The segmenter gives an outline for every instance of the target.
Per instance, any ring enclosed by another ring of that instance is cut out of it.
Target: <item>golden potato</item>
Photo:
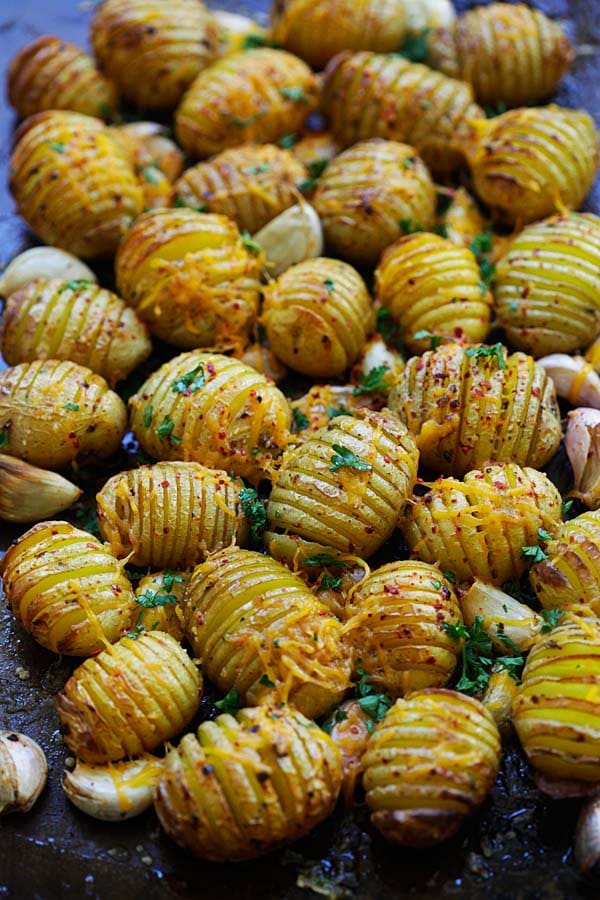
[[[452,478],[440,478],[431,485],[428,494],[413,498],[401,526],[404,536],[413,558],[440,566],[441,570],[453,572],[458,583],[475,577],[494,585],[520,577],[526,570],[528,561],[538,548],[540,540],[540,530],[553,535],[559,528],[562,502],[560,495],[550,480],[542,473],[512,464],[490,466],[469,472],[462,482]]]
[[[478,6],[462,14],[450,27],[434,31],[428,38],[427,63],[447,75],[467,82],[472,86],[476,99],[482,104],[494,105],[500,103],[507,107],[530,105],[543,101],[551,95],[574,59],[574,51],[561,27],[543,13],[524,4],[493,3],[486,6]]]
[[[372,302],[363,279],[350,265],[335,259],[319,258],[300,263],[286,270],[280,277],[265,288],[262,320],[270,345],[278,357],[293,370],[315,377],[339,376],[356,361],[374,324]]]
[[[299,447],[289,450],[285,455],[280,469],[275,473],[267,510],[269,528],[274,532],[297,535],[304,542],[313,542],[338,553],[353,554],[363,559],[373,554],[393,533],[405,502],[413,487],[417,473],[418,453],[413,439],[397,417],[388,411],[358,410],[355,417],[347,415],[335,416],[328,425],[306,439]],[[272,535],[266,534],[266,544],[272,553]]]
[[[10,103],[22,118],[47,110],[69,110],[86,115],[109,119],[113,117],[118,105],[118,96],[115,84],[98,71],[94,59],[74,45],[55,36],[45,35],[27,44],[10,61],[7,78],[7,90]]]
[[[328,712],[343,696],[348,687],[352,666],[352,653],[342,644],[340,623],[316,597],[300,578],[283,565],[260,553],[230,547],[211,556],[194,570],[183,604],[187,637],[207,676],[225,693],[235,689],[244,704],[257,704],[271,700],[289,703],[311,718],[316,718]]]
[[[517,109],[491,119],[476,123],[476,135],[468,150],[468,159],[472,172],[474,187],[480,199],[490,206],[493,214],[509,222],[523,225],[553,214],[579,208],[592,185],[598,165],[598,139],[593,119],[586,112],[551,105],[546,107]]]
[[[487,223],[477,203],[464,187],[460,187],[451,191],[449,195],[451,199],[447,209],[441,217],[441,222],[445,227],[445,231],[448,239],[458,246],[468,248],[476,237],[485,231]],[[489,240],[492,245],[493,237],[490,230]]]
[[[116,275],[118,290],[125,300],[147,324],[152,334],[182,349],[209,347],[216,349],[236,348],[246,343],[258,309],[262,260],[259,248],[242,239],[235,224],[224,216],[200,213],[187,209],[159,209],[140,216],[120,245],[116,261]]]
[[[87,280],[37,279],[11,294],[7,300],[0,324],[0,344],[3,357],[9,365],[46,359],[70,360],[88,368],[105,378],[111,386],[125,378],[150,355],[152,347],[146,327],[132,310],[116,295]]]
[[[91,40],[96,57],[101,67],[118,85],[124,97],[139,106],[147,109],[166,110],[174,108],[185,91],[200,71],[216,58],[218,50],[218,29],[211,15],[200,0],[169,0],[168,5],[162,0],[105,0],[95,8],[91,29]]]
[[[297,202],[300,187],[307,177],[306,169],[294,157],[291,152],[273,145],[237,147],[224,151],[209,161],[199,163],[187,170],[175,185],[174,205],[188,207],[198,211],[222,214],[235,222],[240,229],[254,234],[280,213]]]
[[[394,697],[430,687],[443,687],[449,682],[457,663],[458,644],[446,631],[444,624],[462,624],[462,615],[451,584],[436,566],[420,562],[398,561],[383,566],[372,572],[353,589],[346,607],[347,620],[343,629],[346,639],[354,648],[362,670],[368,675],[372,684]]]
[[[458,247],[449,241],[434,234],[416,233],[401,238],[384,251],[375,274],[376,296],[379,303],[390,312],[392,319],[399,324],[408,350],[413,353],[419,353],[429,348],[432,335],[476,342],[485,340],[489,330],[493,297],[482,277],[476,258],[469,249]],[[426,337],[417,337],[424,332]]]
[[[89,763],[104,763],[142,754],[153,750],[179,733],[192,719],[199,707],[202,689],[202,679],[199,671],[186,652],[172,636],[157,630],[143,633],[137,638],[125,637],[93,658],[87,660],[77,668],[57,696],[57,710],[65,743],[75,756]]]
[[[600,780],[600,748],[597,736],[600,729],[599,697],[600,673],[600,623],[593,618],[562,623],[534,646],[527,660],[520,685],[513,702],[513,722],[522,746],[530,763],[535,769],[552,778],[569,779],[596,782]]]
[[[514,238],[496,268],[495,294],[497,319],[511,344],[537,357],[555,353],[568,353],[586,346],[600,329],[600,298],[597,287],[597,274],[600,268],[600,218],[591,214],[571,213],[531,225]]]
[[[427,847],[451,837],[467,817],[476,811],[492,788],[498,771],[501,754],[500,735],[492,717],[478,700],[456,692],[442,689],[416,691],[410,698],[397,700],[370,738],[364,758],[365,772],[363,782],[373,825],[391,842],[408,847]]]
[[[326,72],[322,104],[333,138],[345,148],[370,138],[378,137],[410,144],[436,175],[446,175],[464,161],[465,143],[471,138],[473,121],[483,118],[483,111],[474,103],[472,90],[466,83],[451,79],[420,64],[411,63],[401,56],[364,52],[352,53],[347,51],[338,55],[329,65]]]
[[[121,637],[127,626],[134,607],[133,593],[122,566],[94,536],[65,522],[51,521],[37,524],[24,533],[9,549],[0,562],[0,573],[7,598],[18,621],[40,644],[53,652],[76,656],[91,656]]]
[[[184,166],[184,157],[182,152],[175,142],[169,137],[169,129],[163,125],[153,121],[133,121],[113,128],[113,134],[117,132],[133,139],[137,147],[137,151],[146,162],[151,162],[165,174],[170,182],[175,182],[183,170]]]
[[[166,570],[146,576],[139,581],[134,597],[135,603],[130,619],[129,626],[133,634],[137,635],[146,631],[157,631],[165,632],[181,643],[185,633],[181,604],[190,576],[184,573]]]
[[[118,395],[109,389],[105,380],[87,368],[68,361],[40,360],[15,366],[0,372],[0,445],[3,453],[18,457],[42,468],[59,469],[76,460],[81,461],[107,458],[116,451],[125,433],[127,416],[124,404]]]
[[[268,48],[258,48],[229,55],[213,64],[198,76],[183,98],[175,114],[175,124],[178,141],[187,153],[198,158],[205,158],[242,144],[275,142],[287,134],[300,130],[308,116],[316,108],[318,99],[318,82],[305,63],[285,51]]]
[[[315,432],[328,425],[330,421],[340,415],[353,415],[354,411],[361,407],[371,408],[371,398],[367,395],[358,395],[354,393],[355,388],[351,384],[343,385],[318,384],[312,386],[306,394],[290,402],[292,413],[292,429],[294,433],[294,445],[314,436]]]
[[[341,763],[339,751],[329,737],[297,711],[277,706],[241,709],[235,716],[227,714],[201,724],[196,735],[188,734],[168,755],[157,787],[155,806],[161,825],[177,843],[202,858],[219,861],[236,861],[254,858],[302,837],[330,814],[335,806],[341,785]]]
[[[232,471],[255,483],[266,477],[289,439],[291,415],[287,400],[271,381],[240,361],[221,355],[193,351],[174,358],[153,373],[130,400],[132,431],[145,451],[158,459],[195,461],[211,467]]]
[[[381,253],[408,229],[418,223],[420,227],[429,227],[433,222],[435,207],[435,189],[428,171],[412,147],[393,141],[374,140],[358,143],[332,160],[318,183],[313,202],[322,223],[327,245],[334,253],[359,266],[376,265]]]
[[[541,366],[523,353],[509,354],[502,345],[464,347],[456,344],[447,344],[410,360],[390,395],[389,404],[415,436],[424,464],[432,471],[460,475],[489,461],[515,463],[540,467],[546,464],[558,448],[562,432],[554,384]]]
[[[132,167],[104,124],[98,119],[72,112],[50,111],[37,114],[26,120],[16,133],[16,144],[11,157],[10,186],[18,212],[37,236],[45,243],[62,248],[82,258],[109,256],[115,252],[119,242],[143,207],[143,196]]]
[[[126,557],[133,565],[187,569],[200,561],[208,554],[229,544],[234,540],[243,544],[247,537],[248,528],[242,512],[239,496],[243,483],[237,479],[233,480],[222,470],[208,469],[196,462],[167,462],[141,467],[118,474],[109,479],[97,495],[99,527],[116,558]]]

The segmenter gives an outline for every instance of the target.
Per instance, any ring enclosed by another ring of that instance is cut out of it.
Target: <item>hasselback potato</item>
[[[150,355],[151,346],[146,327],[132,310],[116,295],[87,280],[37,279],[8,296],[0,324],[0,343],[4,359],[11,365],[42,359],[67,359],[87,367],[104,378],[112,385],[125,378]]]
[[[222,468],[254,481],[266,477],[276,457],[280,454],[288,440],[291,415],[286,398],[270,380],[239,360],[220,355],[192,351],[168,361],[147,379],[130,401],[132,430],[144,450],[156,458],[172,460],[182,459],[200,462],[212,468]]]
[[[262,319],[270,345],[280,359],[294,370],[316,377],[341,375],[358,357],[374,324],[372,302],[363,279],[351,266],[339,260],[320,258],[300,263],[286,270],[280,277],[265,288]]]
[[[462,623],[460,608],[450,582],[435,566],[420,562],[398,561],[387,564],[372,572],[353,589],[346,607],[347,620],[343,630],[346,638],[355,649],[361,668],[379,688],[392,696],[404,695],[427,687],[444,687],[448,682],[456,665],[459,648],[455,640],[447,634],[444,625]]]
[[[432,224],[435,210],[435,189],[428,171],[412,147],[393,141],[374,140],[358,143],[332,160],[320,180],[312,201],[322,222],[326,243],[330,250],[352,263],[361,266],[374,266],[385,249],[403,234],[403,229],[411,229],[417,222],[420,227],[427,227]]]
[[[118,85],[124,97],[141,107],[160,110],[173,108],[199,72],[216,57],[218,50],[218,30],[213,18],[200,0],[125,0],[104,0],[95,10],[91,28],[91,40],[95,54],[101,66]]]
[[[186,152],[195,157],[204,158],[242,144],[275,142],[287,134],[300,130],[309,115],[317,106],[318,82],[306,64],[292,55],[281,50],[266,48],[258,48],[229,55],[215,63],[199,74],[183,98],[176,112],[175,124],[178,140]]]
[[[151,751],[178,734],[191,721],[199,706],[203,681],[196,666],[175,639],[166,633],[155,630],[144,633],[137,638],[125,637],[93,658],[87,660],[77,668],[57,696],[57,708],[65,743],[77,757],[89,763],[101,763],[119,760]]]
[[[9,549],[0,562],[0,573],[7,598],[18,621],[41,645],[54,652],[77,656],[90,656],[121,637],[129,622],[134,606],[133,592],[120,564],[94,536],[65,522],[51,521],[37,524],[22,535]]]
[[[547,463],[559,446],[562,432],[554,385],[542,367],[523,353],[509,354],[501,344],[469,348],[449,343],[410,360],[389,397],[389,407],[397,413],[417,440],[423,463],[433,471],[460,475],[488,461],[509,462],[540,467]]]
[[[200,213],[187,209],[160,209],[141,215],[120,245],[116,261],[116,275],[118,290],[126,301],[148,325],[154,335],[183,349],[207,346],[217,349],[236,347],[246,343],[258,309],[261,263],[259,248],[245,246],[235,224],[224,216]]]
[[[219,861],[236,861],[256,857],[302,837],[333,811],[341,786],[341,763],[339,751],[329,737],[297,711],[278,707],[241,709],[235,716],[227,714],[201,724],[196,735],[188,734],[168,755],[157,788],[155,807],[160,821],[166,831],[177,843],[203,858]]]
[[[477,260],[469,249],[456,246],[449,241],[434,234],[416,233],[399,239],[384,252],[376,272],[376,293],[378,302],[389,311],[393,320],[399,324],[408,350],[416,354],[429,348],[432,335],[450,337],[475,342],[485,340],[489,329],[491,308],[493,301],[492,294],[482,280]],[[428,337],[417,339],[414,335],[426,331]]]
[[[490,714],[478,700],[453,691],[441,689],[417,691],[407,700],[398,700],[375,730],[369,741],[363,761],[365,768],[363,780],[372,823],[390,841],[407,847],[428,847],[454,835],[467,815],[473,814],[482,803],[494,783],[500,762],[501,748],[498,730]]]
[[[594,618],[562,623],[534,646],[529,655],[523,672],[522,681],[513,702],[513,722],[526,756],[533,767],[548,776],[561,779],[572,779],[596,782],[600,780],[600,748],[598,740],[600,725],[598,690],[600,683],[600,625]]]
[[[534,565],[530,571],[530,582],[542,606],[547,609],[558,608],[566,609],[583,615],[600,617],[600,510],[584,513],[561,525],[552,541],[548,542],[546,549],[547,558]]]
[[[522,4],[493,3],[464,12],[449,28],[436,30],[429,36],[427,62],[447,75],[468,82],[472,87],[478,102],[494,106],[498,103],[511,107],[538,103],[550,96],[574,59],[574,52],[563,30],[542,12]]]
[[[525,572],[529,551],[539,546],[541,530],[552,535],[560,525],[561,497],[552,483],[543,473],[511,464],[488,466],[484,469],[469,472],[462,482],[452,478],[440,478],[432,484],[427,495],[413,498],[401,527],[413,557],[434,564],[439,563],[441,570],[453,572],[458,582],[474,578],[496,585],[521,576]]]
[[[377,54],[368,52],[351,53],[347,51],[338,55],[328,66],[324,83],[323,106],[333,136],[344,148],[376,136],[412,145],[435,174],[447,174],[464,160],[464,142],[471,137],[472,121],[483,117],[483,112],[474,102],[471,88],[463,82],[451,79],[422,65],[413,63],[398,55]]]
[[[133,170],[124,154],[100,120],[71,112],[50,111],[37,114],[26,120],[16,132],[16,143],[11,159],[10,187],[19,213],[36,235],[45,243],[60,247],[82,258],[90,258],[114,254],[120,240],[143,207],[143,196]]]
[[[184,600],[186,633],[195,654],[202,662],[204,672],[225,694],[235,688],[243,703],[254,704],[273,698],[289,703],[311,718],[323,715],[341,699],[348,686],[353,656],[341,641],[341,624],[316,597],[299,577],[277,561],[256,552],[231,547],[209,557],[194,570]]]
[[[137,635],[141,632],[158,630],[170,634],[178,643],[182,641],[185,634],[181,604],[189,577],[186,573],[166,570],[143,577],[138,583],[134,597],[135,603],[130,620],[129,626],[133,634]]]
[[[55,36],[45,35],[27,44],[11,60],[7,77],[7,90],[10,103],[22,118],[46,110],[70,110],[83,114],[108,119],[112,118],[118,105],[118,96],[115,84],[98,71],[94,59],[74,45]]]
[[[239,496],[243,484],[237,479],[233,480],[222,470],[208,469],[196,462],[166,462],[141,467],[118,474],[109,479],[97,495],[98,519],[102,534],[116,557],[126,557],[134,565],[161,568],[165,567],[187,569],[203,559],[205,555],[231,543],[233,539],[242,544],[247,536],[247,525],[242,513]]]
[[[68,361],[46,360],[20,364],[0,372],[0,445],[3,453],[16,456],[42,468],[58,469],[75,460],[105,459],[117,450],[126,428],[126,410],[120,397],[108,388],[106,381],[87,368]]]
[[[511,344],[538,357],[557,352],[566,353],[586,346],[600,329],[600,296],[597,285],[597,274],[600,267],[600,218],[591,214],[571,213],[531,225],[515,237],[497,266],[495,288],[497,322],[504,330]]]
[[[476,136],[468,150],[468,159],[472,172],[474,188],[481,199],[492,208],[493,213],[511,223],[525,224],[559,212],[579,208],[591,187],[598,165],[598,139],[593,119],[586,112],[551,105],[546,107],[517,109],[491,119],[475,123]]]
[[[224,151],[209,161],[199,163],[187,170],[175,185],[175,205],[190,207],[199,211],[222,214],[235,222],[241,230],[254,234],[281,212],[297,202],[300,187],[307,177],[305,167],[296,160],[290,151],[269,144],[260,146],[244,146]]]
[[[356,416],[340,415],[285,455],[281,468],[275,473],[267,510],[268,526],[274,531],[297,535],[303,540],[316,543],[343,553],[355,554],[364,559],[371,555],[391,536],[416,477],[418,454],[413,438],[395,415],[387,411],[358,410]]]

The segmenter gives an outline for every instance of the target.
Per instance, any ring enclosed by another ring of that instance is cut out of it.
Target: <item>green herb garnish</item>
[[[181,439],[173,435],[172,433],[174,429],[175,425],[174,421],[167,415],[166,415],[160,425],[157,427],[156,432],[162,442],[166,437],[172,445],[181,443]]]
[[[533,564],[537,564],[549,558],[547,555],[542,549],[542,548],[536,545],[521,546],[521,556]]]
[[[541,610],[541,615],[544,620],[544,624],[541,629],[541,634],[546,634],[550,632],[559,625],[565,614],[565,610],[555,608],[550,609],[545,609]]]
[[[394,320],[390,311],[386,307],[381,307],[376,314],[376,330],[385,341],[394,345],[399,350],[403,349],[402,326]]]
[[[265,674],[259,679],[259,684],[269,687],[275,687],[275,683],[269,678],[267,674]]]
[[[277,141],[278,146],[284,149],[291,149],[300,139],[299,135],[293,134],[287,134]]]
[[[223,713],[234,715],[241,707],[239,691],[236,688],[232,688],[225,696],[224,698],[214,703],[214,706]]]
[[[294,102],[308,102],[308,98],[306,96],[302,87],[290,86],[292,87],[284,87],[279,90],[279,92],[284,98]]]
[[[259,33],[251,33],[244,36],[242,48],[244,50],[259,48],[271,46],[271,45],[267,36]]]
[[[169,592],[173,589],[173,585],[176,583],[183,584],[184,580],[183,576],[172,572],[170,570],[166,570],[162,575],[162,585],[164,586],[165,590]]]
[[[390,370],[388,364],[383,364],[373,368],[365,375],[359,376],[359,385],[353,389],[353,396],[371,395],[384,392],[387,388],[385,381],[385,376]]]
[[[177,597],[173,594],[163,594],[158,591],[147,589],[142,593],[135,596],[135,602],[139,605],[145,608],[155,608],[177,603]]]
[[[337,590],[341,587],[342,581],[342,576],[324,576],[320,582],[318,588],[319,591],[332,590]]]
[[[262,250],[261,246],[255,241],[247,230],[243,230],[241,233],[241,238],[245,248],[249,252],[255,255],[261,254]]]
[[[324,281],[325,287],[326,287],[329,294],[333,294],[335,287],[335,282],[330,278],[325,278]]]
[[[331,464],[328,469],[331,471],[337,471],[342,468],[351,468],[360,471],[372,471],[372,465],[359,457],[347,448],[338,444],[333,444],[332,448],[334,452],[331,458]]]
[[[351,568],[348,563],[332,554],[325,552],[321,552],[305,559],[302,564],[305,567],[337,568],[338,569],[345,570]]]
[[[188,395],[195,392],[205,385],[205,377],[203,364],[199,364],[198,366],[183,375],[174,381],[171,388],[172,392]]]
[[[64,409],[74,411],[78,411],[80,407],[78,406],[80,405],[72,402],[69,402],[63,406]]]
[[[298,432],[305,429],[309,426],[309,420],[307,416],[297,407],[292,407],[293,427],[293,431]]]
[[[484,630],[482,617],[477,616],[470,629],[461,624],[454,624],[444,623],[443,627],[447,634],[456,641],[461,643],[461,668],[459,681],[456,686],[456,690],[472,695],[482,694],[488,685],[493,658],[492,653],[493,646],[491,638]]]
[[[328,417],[331,419],[341,416],[346,415],[352,415],[344,406],[336,407],[329,405],[328,408]]]
[[[495,358],[499,369],[506,369],[506,360],[504,354],[505,347],[500,343],[489,346],[472,347],[466,350],[466,356],[470,358]]]
[[[430,350],[434,351],[438,348],[442,341],[442,335],[436,335],[425,329],[419,329],[413,336],[413,340],[423,340],[430,339]]]
[[[145,428],[150,427],[152,421],[153,411],[153,406],[149,405],[144,411],[143,418],[143,424]]]
[[[245,487],[240,490],[239,498],[242,505],[242,510],[250,525],[250,530],[252,538],[256,541],[260,541],[267,525],[267,519],[265,506],[259,498],[256,490],[251,487]]]
[[[152,184],[156,184],[160,183],[160,178],[159,171],[158,167],[151,165],[152,166],[147,166],[142,169],[142,173],[146,182]]]
[[[426,59],[428,50],[428,40],[431,29],[427,27],[419,32],[407,35],[401,47],[400,54],[412,62],[422,62]]]
[[[363,669],[358,669],[357,672],[360,677],[357,687],[357,692],[359,699],[359,705],[364,712],[368,715],[373,722],[378,722],[382,720],[387,712],[393,704],[391,698],[382,692],[378,692],[376,688],[370,683],[370,677]]]
[[[60,142],[48,141],[48,146],[54,151],[61,154],[65,152],[66,148],[66,144]]]
[[[411,234],[423,232],[424,230],[423,226],[409,218],[410,219],[403,219],[399,221],[399,225],[404,235],[409,235]]]

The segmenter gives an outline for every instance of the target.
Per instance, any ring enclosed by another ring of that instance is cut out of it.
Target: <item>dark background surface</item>
[[[65,683],[73,664],[41,649],[13,623],[4,603],[0,607],[0,729],[23,730],[39,741],[49,760],[49,784],[31,814],[0,819],[0,900],[42,900],[116,897],[129,900],[205,898],[209,900],[246,900],[284,898],[299,900],[316,896],[370,898],[493,898],[497,900],[565,900],[600,897],[600,883],[585,882],[576,872],[570,847],[578,806],[575,802],[550,802],[542,797],[532,783],[519,753],[512,747],[507,753],[494,791],[482,814],[454,841],[431,851],[403,852],[387,844],[369,829],[365,810],[360,806],[347,815],[340,811],[299,845],[250,864],[218,865],[195,861],[159,832],[157,820],[151,812],[126,824],[103,824],[84,816],[66,802],[60,784],[65,752],[54,711],[54,695]],[[540,0],[536,6],[563,22],[578,50],[577,61],[556,98],[561,104],[586,107],[600,124],[600,0]],[[73,0],[0,0],[0,80],[11,56],[21,46],[39,35],[50,31],[84,46],[92,4]],[[0,267],[6,264],[31,238],[16,215],[5,184],[14,117],[4,101],[0,109]],[[263,22],[268,0],[261,2],[208,4],[240,12],[260,9]],[[590,209],[600,211],[598,184],[590,199]],[[204,714],[213,712],[210,702],[205,702]],[[456,3],[461,8],[475,4]]]

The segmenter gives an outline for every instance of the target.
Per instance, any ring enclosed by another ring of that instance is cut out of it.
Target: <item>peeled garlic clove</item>
[[[98,282],[95,273],[74,255],[60,249],[46,246],[30,248],[20,254],[10,262],[0,279],[0,296],[7,297],[12,293],[37,278],[58,278],[66,280],[84,280]]]
[[[29,812],[41,793],[47,781],[47,762],[43,751],[35,741],[23,734],[7,731],[0,731],[0,815],[16,812]]]
[[[512,703],[517,690],[517,682],[506,670],[491,674],[485,693],[481,699],[483,704],[492,716],[500,732],[504,737],[510,731],[512,723]]]
[[[83,812],[94,818],[106,821],[120,821],[137,816],[151,806],[156,785],[162,769],[163,761],[151,755],[144,755],[136,760],[96,766],[87,764],[78,759],[74,771],[65,770],[63,781],[63,789],[69,800]]]
[[[266,256],[265,270],[273,277],[278,277],[291,266],[308,259],[320,256],[323,251],[323,234],[320,219],[312,206],[303,200],[276,217],[253,236],[253,240],[260,245]]]
[[[475,579],[471,587],[459,598],[465,624],[470,627],[478,615],[483,621],[483,628],[490,637],[495,648],[504,655],[511,655],[511,648],[502,639],[503,634],[522,652],[528,651],[535,642],[544,622],[542,618],[525,604],[518,601],[498,588]]]
[[[583,501],[589,509],[596,509],[600,507],[600,411],[590,408],[580,408],[569,413],[565,442],[566,451],[573,470],[574,478],[574,488],[570,495]]]
[[[69,508],[81,496],[82,490],[59,474],[36,467],[15,457],[0,454],[0,519],[20,523],[37,522],[51,517]]]
[[[567,400],[573,405],[600,409],[600,378],[594,369],[592,363],[580,356],[573,357],[556,353],[537,360],[538,365],[542,366],[554,382],[558,395]]]
[[[405,361],[401,353],[389,347],[380,335],[374,335],[366,344],[360,358],[351,371],[351,380],[356,383],[375,369],[386,366],[388,371],[383,375],[382,382],[386,387],[386,391],[390,389],[401,374],[405,367]]]

